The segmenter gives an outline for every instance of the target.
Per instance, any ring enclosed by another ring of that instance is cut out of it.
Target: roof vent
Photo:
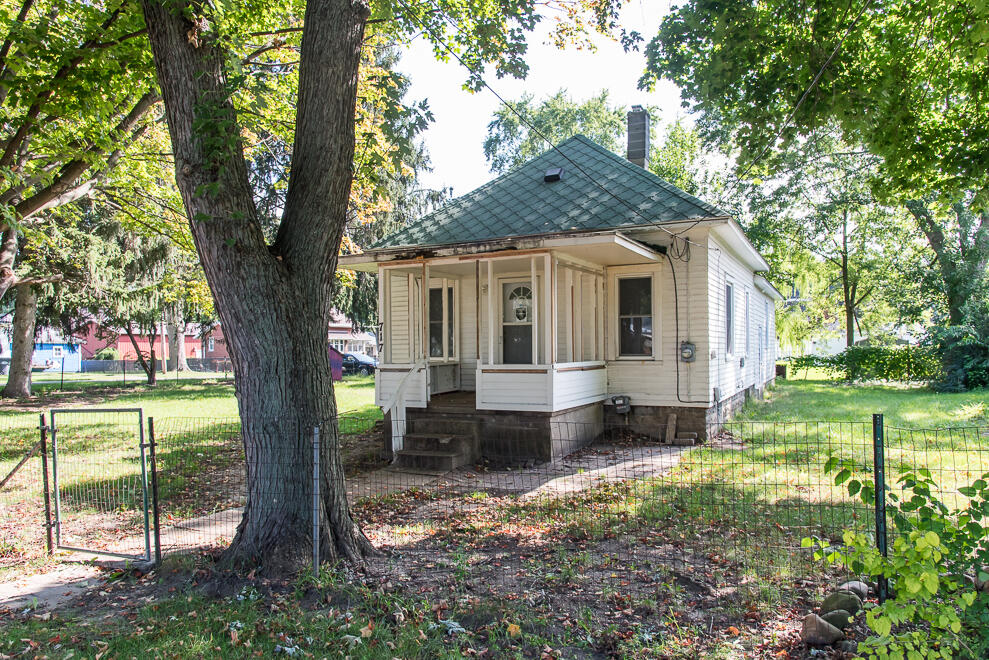
[[[564,172],[563,168],[559,167],[555,167],[547,170],[544,176],[544,182],[548,183],[558,181],[562,178]]]

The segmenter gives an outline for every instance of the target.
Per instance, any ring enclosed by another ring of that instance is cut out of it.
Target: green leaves
[[[987,530],[979,523],[989,490],[989,473],[957,491],[972,499],[966,504],[952,510],[939,499],[940,489],[930,469],[903,467],[897,478],[903,497],[891,499],[886,508],[896,523],[887,557],[879,553],[873,538],[847,529],[843,534],[841,547],[833,547],[820,539],[804,538],[800,547],[814,549],[815,559],[842,566],[856,573],[894,580],[893,596],[882,605],[866,609],[866,622],[873,634],[861,644],[860,651],[866,658],[930,658],[951,657],[962,648],[961,640],[967,636],[965,650],[989,647],[989,637],[982,619],[989,597],[974,588],[989,578],[989,550],[983,546]],[[865,479],[854,478],[861,471],[848,459],[830,456],[824,465],[826,474],[835,474],[835,485],[846,484],[851,496],[857,493],[865,501],[875,496]]]

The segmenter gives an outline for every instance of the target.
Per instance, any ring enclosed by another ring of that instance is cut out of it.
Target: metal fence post
[[[60,493],[58,477],[58,431],[56,423],[56,410],[50,410],[50,431],[52,442],[52,476],[54,495],[55,515],[54,520],[55,544],[56,548],[61,546],[61,524]]]
[[[877,548],[883,556],[887,557],[887,532],[886,499],[884,443],[884,421],[883,414],[873,414],[874,481],[875,495],[875,527]],[[880,604],[884,603],[887,598],[888,586],[886,578],[881,575],[877,582],[878,599]]]
[[[144,532],[145,540],[145,561],[151,561],[151,550],[150,517],[149,510],[150,506],[149,489],[149,483],[147,471],[147,461],[143,419],[143,410],[138,410],[138,424],[142,487],[143,493]]]
[[[160,515],[156,455],[156,442],[154,428],[154,417],[148,417],[148,438],[149,454],[153,519],[154,530],[155,560],[156,565],[161,565]]]
[[[312,444],[313,452],[313,569],[315,578],[319,578],[320,558],[320,471],[319,467],[320,453],[320,449],[319,426],[313,427],[313,440]]]
[[[52,556],[54,548],[52,526],[52,520],[49,489],[47,449],[47,427],[44,413],[40,413],[40,446],[41,460],[43,472],[43,494],[46,525],[45,523],[47,547],[48,554]]]

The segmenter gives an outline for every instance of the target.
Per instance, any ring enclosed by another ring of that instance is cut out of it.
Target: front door
[[[533,330],[532,326],[533,306],[533,289],[531,281],[503,282],[502,318],[503,364],[531,364],[533,352]]]

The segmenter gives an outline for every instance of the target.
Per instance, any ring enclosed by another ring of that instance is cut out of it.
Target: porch
[[[489,412],[533,413],[545,420],[544,431],[554,418],[588,407],[595,408],[594,419],[601,421],[600,403],[608,397],[608,386],[605,339],[606,267],[657,261],[662,255],[639,243],[614,233],[578,239],[571,238],[554,248],[457,255],[382,264],[378,267],[381,352],[376,381],[376,402],[392,420],[392,449],[402,450],[406,426],[417,410],[435,409],[434,402],[448,407],[452,398],[439,396],[456,392],[461,412],[477,417]],[[652,345],[650,318],[630,321],[637,326],[638,342]]]

